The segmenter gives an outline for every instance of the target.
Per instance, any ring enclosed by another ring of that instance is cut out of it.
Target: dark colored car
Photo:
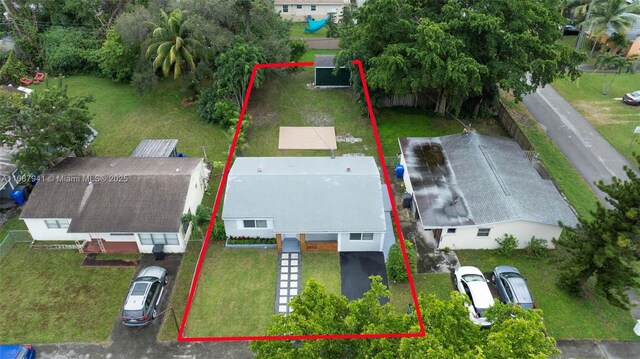
[[[640,105],[640,90],[625,94],[623,98],[623,102],[627,104],[636,106]]]
[[[563,31],[563,35],[579,35],[580,33],[580,31],[576,26],[568,24],[564,26]]]
[[[151,266],[141,270],[136,278],[131,285],[123,309],[121,318],[124,325],[129,326],[144,326],[149,324],[158,314],[158,307],[168,280],[165,268],[155,266]]]
[[[516,268],[502,265],[495,268],[492,274],[491,280],[496,285],[500,298],[503,303],[513,303],[525,309],[536,309],[536,305],[527,285],[526,280]]]
[[[35,358],[36,352],[35,348],[29,345],[21,345],[15,344],[17,345],[0,345],[0,359],[31,359]]]

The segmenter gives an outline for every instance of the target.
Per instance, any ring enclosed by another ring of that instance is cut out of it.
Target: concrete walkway
[[[278,272],[279,278],[276,285],[276,293],[275,314],[290,314],[291,310],[290,306],[288,305],[291,300],[300,293],[301,283],[301,274],[302,258],[300,253],[280,253],[278,257]]]
[[[630,162],[616,151],[578,111],[574,108],[551,86],[540,88],[535,92],[524,97],[523,102],[548,135],[567,157],[569,161],[591,187],[602,202],[604,203],[605,194],[596,187],[595,182],[602,180],[610,184],[612,176],[627,179],[626,173],[622,170],[624,165],[631,167]]]

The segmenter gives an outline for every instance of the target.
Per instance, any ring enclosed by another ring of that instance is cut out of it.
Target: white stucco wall
[[[201,161],[192,174],[191,177],[184,208],[183,213],[189,213],[187,212],[195,213],[197,206],[201,204],[204,194],[206,183],[206,179],[203,180],[205,170],[203,161]]]
[[[238,237],[243,236],[250,237],[271,238],[275,238],[275,234],[273,228],[273,220],[266,218],[245,218],[248,220],[267,220],[267,228],[243,228],[243,220],[235,219],[230,219],[224,220],[226,234],[229,236]]]
[[[329,12],[335,12],[336,21],[338,20],[342,12],[342,10],[345,4],[332,4],[326,5],[316,4],[316,10],[311,12],[311,4],[301,4],[302,8],[298,9],[296,4],[288,4],[288,12],[283,12],[283,5],[275,5],[275,11],[284,19],[296,22],[302,22],[306,21],[306,17],[310,16],[316,20],[320,20],[328,16]]]
[[[60,229],[48,229],[45,223],[45,219],[23,219],[31,235],[36,240],[41,241],[52,240],[50,241],[68,240],[72,241],[77,240],[89,240],[90,238],[89,234],[68,234],[66,228]],[[47,220],[67,220],[71,223],[71,219],[67,218],[47,218]]]
[[[525,221],[514,221],[488,225],[478,226],[456,227],[456,234],[447,233],[447,228],[443,229],[439,248],[448,247],[452,249],[493,249],[498,247],[497,238],[503,238],[505,234],[510,234],[515,236],[518,240],[519,249],[526,247],[532,236],[547,240],[547,244],[551,249],[553,246],[551,240],[560,236],[562,228],[558,226]],[[477,237],[478,228],[491,228],[489,236],[483,237]]]
[[[383,240],[384,232],[378,232],[373,234],[373,240],[350,240],[349,237],[350,233],[339,233],[338,246],[338,252],[366,251],[370,251],[375,252],[383,250]]]

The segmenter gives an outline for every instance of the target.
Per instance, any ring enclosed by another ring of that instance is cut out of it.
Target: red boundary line
[[[259,69],[270,68],[293,67],[314,66],[313,62],[257,64],[253,67],[247,91],[226,162],[222,178],[218,188],[217,194],[206,236],[198,258],[197,266],[193,277],[184,314],[181,321],[177,339],[180,342],[221,341],[261,340],[301,340],[324,339],[363,339],[386,338],[422,337],[426,334],[412,274],[410,268],[395,202],[384,158],[376,122],[368,90],[361,60],[353,60],[353,64],[358,68],[363,87],[370,119],[375,138],[382,169],[392,207],[393,217],[397,230],[406,269],[408,273],[408,279],[412,293],[412,297],[419,325],[420,331],[416,333],[387,333],[365,334],[336,334],[314,335],[282,335],[248,336],[204,337],[183,337],[184,331],[201,271],[207,249],[209,245],[213,227],[232,161],[234,152],[257,72]]]

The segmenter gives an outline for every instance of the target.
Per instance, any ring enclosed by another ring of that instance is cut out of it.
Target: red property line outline
[[[371,103],[361,60],[353,60],[353,64],[358,67],[373,131],[388,193],[391,202],[394,222],[397,230],[409,283],[420,331],[416,333],[386,333],[364,334],[335,334],[313,335],[282,335],[248,336],[204,337],[184,337],[184,331],[205,257],[210,241],[212,230],[233,158],[234,152],[257,72],[259,69],[270,68],[293,67],[314,66],[313,62],[257,64],[253,68],[243,105],[236,128],[234,136],[226,162],[222,178],[219,185],[211,218],[203,245],[201,249],[192,281],[186,306],[178,333],[177,341],[182,342],[222,341],[259,340],[301,340],[324,339],[363,339],[386,338],[421,337],[426,334],[412,274],[410,268],[395,202],[384,158],[378,130]]]

